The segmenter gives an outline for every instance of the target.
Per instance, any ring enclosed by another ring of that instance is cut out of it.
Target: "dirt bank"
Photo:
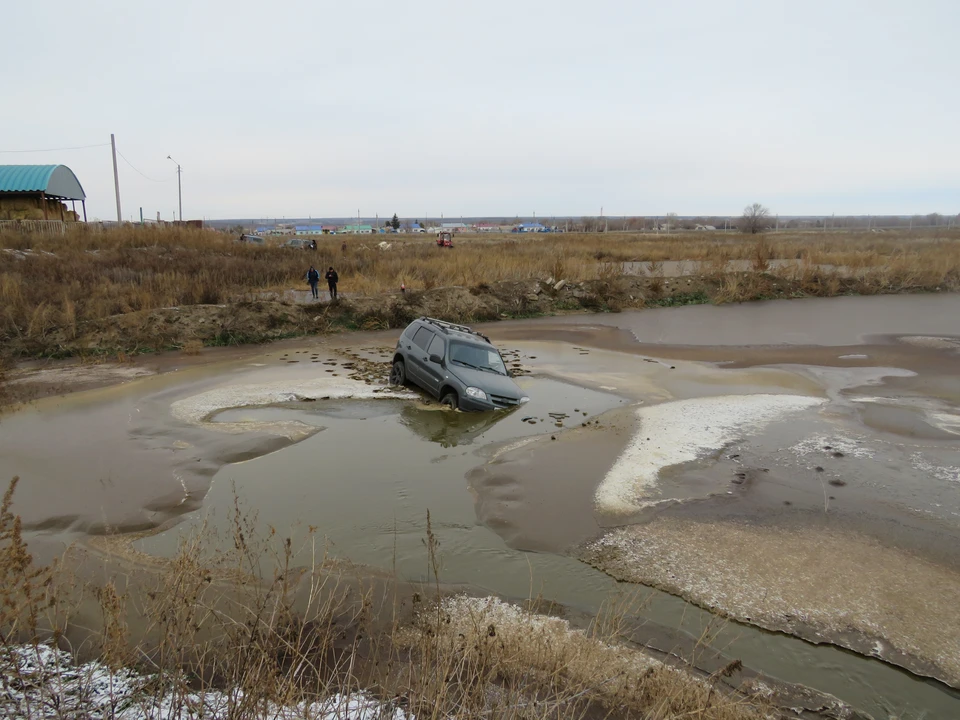
[[[422,314],[459,322],[480,322],[577,312],[616,312],[628,308],[650,308],[788,298],[895,292],[937,292],[950,289],[947,285],[918,283],[907,287],[886,285],[882,278],[845,277],[814,270],[799,280],[763,272],[720,273],[715,275],[671,278],[615,274],[578,283],[546,278],[383,294],[369,297],[345,297],[337,302],[298,303],[263,295],[256,300],[247,295],[223,304],[182,306],[129,312],[70,325],[46,324],[40,332],[14,337],[4,351],[9,359],[120,356],[177,349],[195,352],[205,346],[237,346],[299,336],[347,330],[380,330],[401,327]]]
[[[700,522],[662,517],[648,524],[625,527],[581,548],[580,558],[622,580],[655,586],[731,618],[799,636],[814,642],[829,642],[900,665],[920,675],[934,677],[953,686],[960,686],[960,611],[955,600],[960,594],[960,579],[955,572],[910,553],[881,544],[878,540],[841,529],[768,527],[744,523]]]

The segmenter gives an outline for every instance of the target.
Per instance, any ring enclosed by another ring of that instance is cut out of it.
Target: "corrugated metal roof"
[[[77,200],[85,200],[85,194],[75,174],[65,165],[0,165],[0,192],[13,193],[25,193],[44,192],[53,197]]]
[[[57,166],[53,165],[9,165],[0,167],[0,192],[38,192],[45,191],[50,177]]]

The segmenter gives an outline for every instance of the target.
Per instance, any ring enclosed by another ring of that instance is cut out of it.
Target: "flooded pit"
[[[2,421],[0,471],[24,477],[16,507],[37,537],[75,539],[100,533],[155,530],[130,547],[153,554],[169,555],[182,535],[202,522],[227,523],[236,498],[266,527],[303,539],[311,526],[335,555],[419,581],[427,577],[426,510],[440,544],[442,580],[515,599],[537,594],[587,613],[631,587],[616,583],[610,574],[632,579],[622,557],[601,571],[573,558],[580,548],[621,528],[645,528],[649,548],[666,537],[676,560],[668,572],[697,571],[696,547],[762,547],[770,552],[753,558],[746,568],[761,569],[778,556],[797,564],[822,556],[825,547],[846,547],[871,577],[918,558],[948,590],[957,569],[960,475],[954,428],[957,412],[956,299],[951,314],[929,319],[932,306],[906,297],[837,300],[903,300],[906,307],[883,307],[858,325],[838,327],[865,308],[818,301],[793,347],[784,347],[795,303],[766,303],[764,323],[749,328],[752,347],[710,345],[714,333],[754,306],[694,308],[501,324],[488,327],[535,375],[519,378],[533,402],[507,415],[450,413],[414,395],[389,397],[362,380],[345,381],[344,359],[328,350],[269,352],[258,358],[41,402]],[[714,646],[775,677],[817,687],[882,717],[890,710],[953,718],[960,707],[950,693],[877,661],[733,622],[721,630]],[[654,623],[697,636],[717,618],[672,594],[651,590],[643,615]],[[596,493],[617,465],[620,480],[634,481],[654,477],[653,512],[612,513],[597,504]],[[664,439],[692,432],[690,456],[627,453],[633,444],[645,442],[653,422]],[[825,576],[797,574],[750,576],[749,586],[813,586]],[[643,345],[660,312],[672,313],[672,347]],[[758,422],[758,398],[773,396],[780,405],[800,402],[796,413]],[[892,641],[911,651],[911,637],[936,645],[931,628],[890,627]],[[855,585],[857,592],[886,593],[892,607],[910,598],[910,586]],[[724,589],[729,576],[719,575],[706,590],[667,588],[705,606],[703,593]],[[941,341],[901,342],[912,312],[916,334]],[[938,601],[926,608],[946,623],[953,617]],[[686,314],[717,310],[711,323]],[[909,665],[910,660],[885,651],[889,660]],[[712,403],[725,412],[703,414]]]

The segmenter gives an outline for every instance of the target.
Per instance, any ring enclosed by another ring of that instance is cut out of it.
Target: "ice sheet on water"
[[[660,471],[666,467],[696,460],[707,454],[760,430],[767,425],[801,411],[819,406],[826,401],[821,398],[791,395],[758,394],[696,398],[669,402],[637,409],[638,422],[634,437],[603,480],[594,495],[598,510],[613,514],[628,514],[656,502],[654,497]]]

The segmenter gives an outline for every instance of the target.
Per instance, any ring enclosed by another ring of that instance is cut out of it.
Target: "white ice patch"
[[[911,463],[915,469],[933,477],[941,481],[948,482],[960,483],[960,467],[944,466],[937,466],[929,462],[920,452],[911,455]]]
[[[12,720],[29,720],[71,718],[112,718],[116,720],[225,720],[236,716],[238,701],[244,696],[241,690],[195,692],[184,690],[176,691],[173,684],[161,689],[153,676],[140,674],[124,668],[115,671],[95,661],[77,665],[68,653],[44,645],[5,647],[0,652],[0,670],[9,681],[0,690],[0,713]],[[322,699],[290,706],[263,705],[249,717],[278,720],[413,720],[413,716],[383,703],[362,692],[347,694],[336,693]]]
[[[932,412],[927,414],[927,420],[933,425],[946,432],[953,434],[960,435],[960,416],[952,413],[940,412]]]
[[[803,457],[813,453],[822,453],[829,454],[837,452],[860,459],[872,459],[876,453],[875,449],[865,446],[861,441],[849,437],[820,434],[814,434],[794,445],[789,449],[798,457]]]
[[[839,356],[838,355],[838,359],[851,359],[849,360],[858,359],[867,359],[869,355],[863,354],[848,354]]]
[[[226,433],[240,433],[254,431],[263,431],[290,437],[298,437],[311,432],[316,432],[316,428],[297,421],[220,423],[209,422],[209,418],[215,413],[232,408],[260,406],[311,399],[371,399],[378,398],[411,399],[415,397],[409,392],[398,388],[369,385],[365,383],[345,378],[320,377],[311,380],[289,381],[280,381],[251,385],[231,385],[218,388],[174,402],[171,406],[173,416],[183,422]]]
[[[900,342],[911,345],[937,349],[951,349],[960,348],[960,340],[955,338],[935,336],[902,336],[898,338]]]
[[[850,399],[854,402],[864,404],[877,404],[895,408],[902,408],[920,412],[927,423],[945,432],[960,435],[960,415],[953,412],[954,406],[939,400],[931,398],[897,397],[880,397],[866,396]]]
[[[789,395],[758,394],[748,395],[707,397],[675,401],[637,409],[638,428],[633,439],[604,478],[595,495],[597,510],[614,514],[629,514],[654,503],[649,499],[657,483],[660,470],[666,467],[696,460],[708,452],[718,450],[791,414],[823,404],[825,400],[821,398]]]

